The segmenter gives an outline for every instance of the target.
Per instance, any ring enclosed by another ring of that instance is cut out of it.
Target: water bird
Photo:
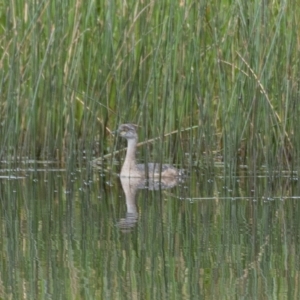
[[[129,123],[126,124],[121,124],[118,129],[117,132],[119,135],[127,140],[127,150],[125,160],[121,170],[120,177],[151,178],[155,178],[159,177],[164,178],[172,178],[181,176],[184,173],[180,170],[168,164],[151,163],[145,164],[136,164],[136,151],[138,140],[137,125]]]

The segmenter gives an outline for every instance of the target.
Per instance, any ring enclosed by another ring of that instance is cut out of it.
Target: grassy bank
[[[297,130],[299,111],[299,40],[298,7],[296,3],[281,1],[275,4],[265,1],[188,1],[85,1],[81,0],[61,1],[32,1],[14,0],[2,5],[0,20],[1,43],[0,54],[1,132],[1,158],[16,160],[26,157],[34,159],[56,159],[63,161],[81,156],[83,149],[88,159],[106,154],[112,150],[115,141],[108,132],[122,122],[133,122],[141,125],[140,136],[141,140],[166,134],[175,130],[180,130],[153,147],[155,157],[160,159],[162,153],[174,163],[186,163],[199,164],[211,164],[220,156],[227,167],[234,170],[238,164],[246,164],[253,170],[262,165],[267,165],[269,169],[287,166],[291,168],[299,161],[300,138]]]

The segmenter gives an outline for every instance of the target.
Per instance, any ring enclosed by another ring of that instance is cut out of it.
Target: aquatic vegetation
[[[248,2],[234,1],[154,1],[150,2],[134,1],[119,2],[111,1],[51,1],[27,2],[16,0],[9,2],[0,15],[1,46],[0,50],[1,132],[1,156],[15,160],[25,158],[56,159],[63,163],[71,159],[86,161],[111,153],[115,143],[109,132],[122,122],[133,122],[143,126],[142,141],[156,136],[160,138],[152,150],[157,157],[166,156],[172,163],[192,165],[212,165],[218,160],[223,161],[225,167],[234,170],[240,164],[246,164],[253,170],[262,165],[267,165],[270,170],[279,167],[290,168],[299,161],[299,143],[298,130],[294,130],[298,122],[299,75],[298,34],[297,23],[299,8],[285,2],[264,4],[259,1]]]

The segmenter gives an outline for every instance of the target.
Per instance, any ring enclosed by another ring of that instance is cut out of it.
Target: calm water
[[[263,173],[254,175],[242,173],[237,176],[226,176],[215,170],[213,176],[200,171],[195,172],[183,182],[147,183],[149,188],[143,189],[145,182],[124,180],[112,175],[103,175],[96,171],[88,172],[84,170],[72,172],[52,170],[10,172],[2,169],[0,182],[1,208],[0,295],[2,299],[240,299],[299,299],[300,241],[300,188],[297,175],[271,176]]]

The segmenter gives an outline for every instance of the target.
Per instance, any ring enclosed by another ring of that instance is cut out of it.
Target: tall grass
[[[88,159],[111,151],[113,143],[108,131],[123,122],[133,122],[141,125],[141,139],[164,135],[174,130],[179,132],[155,145],[157,159],[166,155],[173,162],[195,164],[213,164],[216,158],[221,158],[228,170],[235,170],[238,165],[247,164],[252,171],[265,164],[269,170],[280,167],[291,167],[299,161],[299,136],[297,128],[299,111],[299,60],[298,21],[299,9],[295,3],[284,1],[273,3],[265,1],[178,1],[93,1],[73,0],[69,1],[47,0],[37,2],[14,0],[3,4],[0,19],[1,44],[0,53],[1,130],[2,158],[17,159],[27,157],[37,159],[57,159],[63,162],[81,156],[83,149]]]

